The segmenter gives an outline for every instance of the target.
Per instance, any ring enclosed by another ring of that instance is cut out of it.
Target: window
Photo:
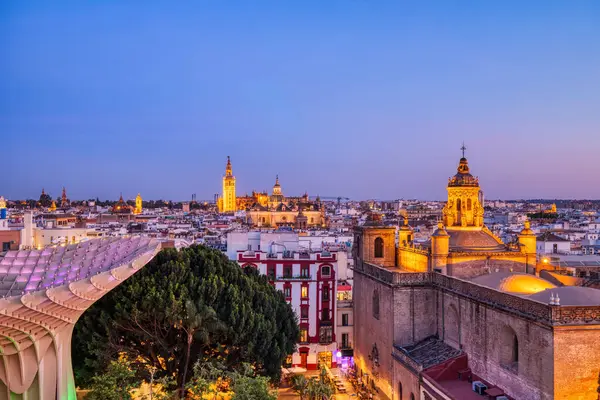
[[[382,258],[384,255],[384,243],[382,238],[378,236],[375,240],[374,245],[374,257],[377,258]]]
[[[467,210],[469,210],[469,212],[472,208],[472,202],[470,198],[468,199],[467,200]]]
[[[309,266],[307,265],[302,265],[301,268],[301,276],[305,278],[306,278],[310,277]]]
[[[322,292],[322,301],[324,302],[328,302],[330,298],[329,293],[329,288],[328,286],[324,286]]]
[[[322,276],[330,276],[331,274],[331,268],[328,266],[322,266],[321,271]]]
[[[308,306],[301,306],[300,314],[302,320],[303,319],[308,319],[309,311],[309,310]]]
[[[349,321],[348,323],[349,317],[348,319],[349,315],[347,313],[343,313],[345,314],[342,314],[342,326],[349,326]]]
[[[375,319],[379,319],[379,294],[377,289],[375,289],[373,293],[372,300],[372,308],[373,316]]]
[[[267,270],[267,275],[270,280],[274,280],[275,278],[275,265],[268,265]]]
[[[301,291],[301,297],[304,298],[308,298],[308,286],[302,286]]]
[[[398,396],[399,394],[398,398],[401,399],[402,399],[403,389],[401,381],[399,384],[398,391]]]
[[[347,333],[343,333],[342,336],[342,349],[346,349],[350,348],[349,341],[349,334]]]
[[[329,321],[330,319],[329,312],[329,308],[323,308],[322,311],[322,316],[321,320],[324,321]]]
[[[415,397],[413,393],[411,393],[410,398],[410,400],[415,400]]]
[[[513,340],[512,358],[512,362],[514,363],[518,363],[519,361],[519,348],[518,339],[516,335],[514,335]]]
[[[321,328],[320,326],[319,337],[319,342],[322,344],[328,344],[332,342],[333,331],[331,326],[322,326]]]
[[[283,273],[284,277],[292,277],[292,266],[290,265],[284,265],[283,269]]]
[[[308,341],[308,334],[307,329],[303,328],[301,329],[300,330],[300,343],[307,343]]]
[[[286,299],[289,298],[291,298],[291,288],[290,286],[286,286],[285,288],[284,286],[284,295]]]

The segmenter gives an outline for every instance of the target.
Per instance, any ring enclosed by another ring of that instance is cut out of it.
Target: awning
[[[338,285],[337,290],[340,291],[350,291],[352,290],[352,286],[348,285]]]

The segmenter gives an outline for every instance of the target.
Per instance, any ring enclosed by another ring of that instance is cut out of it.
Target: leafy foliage
[[[131,364],[127,361],[120,359],[121,360],[111,362],[104,373],[97,375],[92,378],[91,392],[86,397],[87,400],[120,400],[131,399],[130,390],[139,385],[139,381],[136,377],[135,371],[131,368]]]
[[[291,383],[292,387],[299,395],[301,400],[313,400],[330,399],[335,393],[335,386],[329,379],[324,369],[322,369],[318,377],[312,377],[307,379],[304,375],[295,375],[291,377]]]
[[[126,353],[128,358],[156,368],[158,377],[171,377],[176,379],[179,387],[184,388],[188,378],[190,366],[201,360],[218,360],[229,370],[243,362],[251,363],[258,372],[275,379],[279,379],[281,366],[287,355],[293,353],[299,333],[295,314],[280,292],[274,289],[265,278],[250,268],[243,270],[218,251],[201,246],[195,246],[178,251],[171,249],[163,250],[145,267],[101,299],[86,311],[76,326],[73,341],[74,369],[78,385],[89,384],[91,375],[101,370],[120,352]]]

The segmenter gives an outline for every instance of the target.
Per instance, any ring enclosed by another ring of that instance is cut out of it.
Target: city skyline
[[[595,109],[600,102],[600,48],[595,45],[600,34],[598,3],[539,2],[466,5],[460,9],[438,1],[423,5],[389,4],[363,1],[241,4],[181,2],[167,7],[154,2],[88,4],[53,2],[3,3],[0,15],[0,30],[5,56],[0,64],[0,128],[5,138],[3,159],[9,169],[0,193],[8,198],[37,198],[43,187],[55,197],[65,185],[71,198],[117,199],[121,191],[128,199],[139,192],[147,199],[205,199],[219,192],[227,154],[231,156],[239,193],[271,188],[278,173],[285,193],[384,199],[407,198],[444,200],[447,178],[455,173],[463,139],[473,174],[480,177],[486,198],[520,199],[537,198],[600,198],[594,160],[600,148],[600,117]]]

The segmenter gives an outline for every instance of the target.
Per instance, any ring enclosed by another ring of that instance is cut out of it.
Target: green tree
[[[242,376],[244,375],[234,378],[233,385],[233,391],[234,393],[231,400],[276,400],[278,395],[270,388],[269,381],[266,377],[258,376]]]
[[[88,309],[76,325],[73,341],[73,353],[80,355],[74,359],[74,371],[78,385],[89,384],[91,375],[103,369],[119,352],[125,352],[130,360],[143,360],[144,365],[152,365],[157,369],[156,377],[176,377],[178,387],[183,388],[189,379],[188,369],[198,361],[219,360],[226,370],[233,370],[243,362],[250,362],[258,373],[278,381],[283,360],[294,351],[299,332],[295,314],[281,292],[276,290],[252,268],[243,269],[226,258],[221,252],[201,246],[193,246],[182,250],[168,249],[162,251],[147,265]]]
[[[110,362],[105,372],[101,374],[97,375],[92,378],[91,391],[86,397],[87,400],[120,400],[131,399],[130,390],[138,386],[142,382],[136,378],[136,373],[130,362],[122,360]]]
[[[294,391],[299,395],[301,400],[304,400],[308,395],[308,381],[304,375],[296,374],[291,377],[291,385]]]

